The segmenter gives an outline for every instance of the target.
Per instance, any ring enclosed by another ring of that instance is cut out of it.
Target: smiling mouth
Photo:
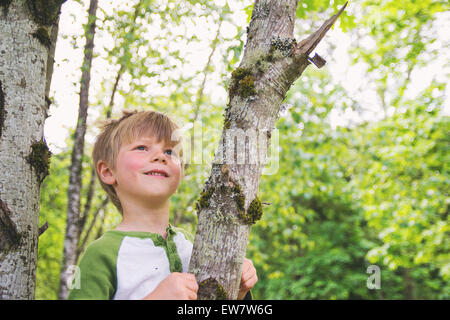
[[[148,173],[144,173],[146,174],[144,175],[151,176],[158,178],[167,178],[169,177],[165,174],[163,173],[152,172]]]

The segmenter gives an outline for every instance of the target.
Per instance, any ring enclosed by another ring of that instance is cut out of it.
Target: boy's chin
[[[157,192],[153,191],[145,194],[144,196],[147,201],[156,202],[163,202],[169,199],[173,194],[173,192],[165,191]]]

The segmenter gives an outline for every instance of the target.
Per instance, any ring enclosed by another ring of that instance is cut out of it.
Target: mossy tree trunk
[[[56,41],[58,17],[63,0],[0,0],[0,181],[0,299],[34,299],[35,276],[39,230],[39,216],[40,186],[43,180],[48,174],[50,153],[43,137],[44,122],[46,118],[50,100],[48,96],[53,63],[53,55]]]
[[[74,146],[72,151],[68,191],[68,203],[66,229],[64,244],[63,257],[61,267],[59,293],[59,299],[66,299],[69,292],[68,282],[71,278],[72,274],[72,266],[77,265],[78,249],[78,245],[81,233],[85,220],[80,214],[82,179],[82,166],[84,150],[84,145],[89,103],[89,95],[91,68],[93,58],[94,42],[96,27],[96,15],[98,4],[98,0],[91,0],[88,12],[88,19],[85,36],[86,40],[82,70],[78,116],[74,138]]]
[[[190,265],[189,272],[194,273],[199,284],[198,299],[236,299],[239,288],[241,269],[251,227],[262,216],[262,204],[257,195],[262,170],[266,161],[266,148],[288,90],[295,80],[299,78],[311,60],[320,68],[324,62],[320,57],[308,58],[310,54],[342,12],[345,6],[335,15],[328,20],[315,32],[299,43],[293,38],[294,25],[298,0],[256,0],[254,6],[248,32],[248,37],[242,61],[237,69],[233,71],[229,88],[229,102],[225,111],[223,132],[214,160],[209,178],[197,203],[198,223]]]

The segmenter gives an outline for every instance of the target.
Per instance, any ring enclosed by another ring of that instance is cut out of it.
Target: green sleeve
[[[75,278],[80,280],[74,282],[75,284],[69,293],[68,300],[108,300],[112,299],[115,293],[117,284],[116,269],[117,256],[119,247],[122,239],[109,235],[108,237],[105,233],[103,237],[93,242],[86,250],[80,261]]]

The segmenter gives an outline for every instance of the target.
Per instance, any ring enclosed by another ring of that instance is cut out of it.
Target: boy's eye
[[[147,147],[143,145],[139,146],[137,146],[136,149],[139,150],[146,151],[147,149]],[[172,155],[174,154],[172,149],[168,149],[164,152],[168,152],[170,154],[168,155]]]

